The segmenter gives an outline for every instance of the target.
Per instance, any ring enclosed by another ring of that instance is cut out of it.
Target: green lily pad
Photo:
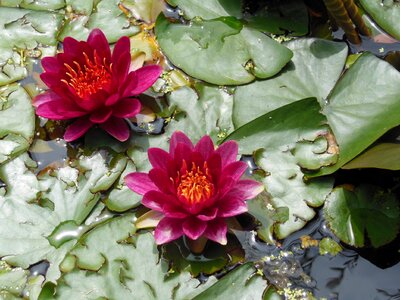
[[[93,0],[86,1],[74,0],[67,0],[67,3],[71,10],[71,12],[67,14],[67,21],[58,36],[58,38],[61,42],[66,36],[71,36],[78,40],[86,40],[91,30],[97,28],[102,30],[110,43],[115,43],[121,36],[131,36],[139,32],[139,27],[132,24],[122,10],[118,6],[120,0],[101,0],[97,1]]]
[[[109,210],[118,212],[122,212],[138,206],[141,202],[142,196],[134,192],[127,187],[124,180],[125,176],[131,173],[136,171],[136,168],[132,161],[129,160],[124,171],[122,173],[119,179],[116,183],[114,187],[108,195],[104,202]]]
[[[388,143],[381,143],[383,144],[378,144],[367,150],[363,153],[342,167],[344,169],[370,168],[378,168],[392,170],[400,170],[400,155],[399,157],[400,149],[400,144]]]
[[[400,207],[395,195],[384,191],[378,187],[367,185],[361,185],[352,190],[342,187],[337,187],[328,197],[324,207],[324,214],[329,226],[338,238],[344,242],[355,247],[363,247],[366,243],[366,235],[372,247],[380,247],[390,242],[395,239],[400,229]]]
[[[320,106],[315,98],[310,98],[294,102],[272,111],[250,122],[233,132],[227,139],[239,142],[239,152],[243,154],[251,154],[258,149],[262,149],[253,155],[258,166],[266,172],[266,176],[262,180],[270,197],[274,209],[286,207],[289,209],[289,219],[285,222],[274,225],[277,236],[283,238],[302,227],[314,217],[315,213],[312,207],[317,207],[323,204],[326,197],[332,189],[333,182],[332,178],[323,178],[319,180],[311,180],[306,182],[302,179],[304,175],[299,164],[316,169],[334,163],[337,159],[337,153],[331,150],[328,140],[330,133],[329,128],[325,125],[326,119],[320,112]],[[262,222],[266,222],[264,218],[268,218],[270,213],[267,211],[263,213],[259,211],[262,216],[255,216]],[[264,236],[271,240],[267,235],[272,225],[267,222],[263,229]]]
[[[318,175],[330,174],[348,162],[359,154],[387,131],[392,128],[400,124],[400,73],[389,64],[370,54],[366,53],[359,58],[344,75],[330,94],[328,104],[323,107],[323,111],[333,132],[340,150],[339,159],[337,163],[331,166],[322,168]]]
[[[334,256],[335,256],[343,250],[343,249],[337,242],[332,239],[328,237],[324,237],[319,243],[319,251],[320,255],[324,255],[328,254]]]
[[[27,76],[27,66],[30,62],[30,57],[37,58],[55,54],[57,42],[56,36],[61,24],[63,15],[56,13],[33,11],[14,8],[0,7],[0,86],[14,82]]]
[[[178,274],[168,274],[168,263],[164,260],[160,260],[158,251],[153,238],[149,233],[134,235],[135,229],[133,223],[135,216],[127,213],[125,216],[116,218],[96,228],[83,237],[70,253],[66,259],[75,258],[68,262],[70,269],[57,281],[57,286],[49,283],[45,286],[39,299],[48,299],[47,295],[55,294],[57,299],[83,299],[90,293],[91,299],[191,299],[213,283],[216,279],[210,278],[206,284],[202,284],[196,279],[192,279],[189,273],[185,271]]]
[[[309,97],[316,97],[321,104],[324,104],[325,100],[341,74],[345,64],[348,49],[346,44],[317,39],[310,38],[308,39],[298,39],[285,44],[293,53],[292,61],[283,69],[281,73],[271,79],[263,80],[258,80],[252,83],[237,88],[234,97],[234,103],[233,120],[236,128],[264,114],[284,105]]]
[[[292,52],[285,47],[258,31],[244,26],[240,21],[232,17],[224,17],[208,21],[193,20],[189,26],[170,22],[161,14],[156,23],[156,34],[160,47],[172,63],[193,77],[218,85],[232,85],[248,83],[256,78],[268,78],[279,72],[292,57]]]
[[[46,281],[54,281],[61,275],[58,266],[63,259],[66,253],[74,244],[79,236],[67,230],[64,234],[58,236],[61,242],[53,246],[48,238],[58,226],[66,221],[72,221],[77,225],[81,225],[99,200],[101,192],[108,189],[119,176],[127,161],[123,158],[111,163],[111,168],[107,166],[105,159],[102,155],[96,154],[90,157],[82,157],[76,164],[76,168],[68,166],[50,173],[46,173],[38,178],[29,169],[35,164],[24,154],[0,167],[0,178],[7,186],[0,191],[0,249],[0,255],[7,263],[24,268],[45,259],[51,263],[46,276]],[[74,238],[69,238],[70,234]]]
[[[247,202],[248,208],[248,213],[254,216],[262,225],[257,229],[257,235],[264,241],[271,244],[275,244],[275,240],[273,236],[275,224],[280,223],[285,223],[289,218],[289,209],[287,206],[283,207],[274,208],[271,198],[265,191],[253,199]]]
[[[24,270],[20,268],[12,268],[5,262],[0,260],[0,299],[18,299],[24,288],[26,284],[28,275],[29,275],[29,271]]]
[[[2,0],[1,2],[1,6],[6,7],[11,7],[28,9],[33,10],[55,10],[60,9],[65,7],[65,0],[54,0],[50,1],[46,0],[38,0],[34,1],[30,0]]]
[[[318,178],[306,182],[302,179],[304,175],[296,164],[296,159],[290,152],[273,150],[264,150],[256,153],[255,160],[257,165],[268,173],[262,181],[271,197],[270,201],[275,208],[280,208],[287,207],[289,211],[289,216],[287,222],[275,224],[274,229],[278,238],[284,238],[305,226],[315,215],[314,207],[318,207],[323,204],[327,196],[332,191],[333,182],[333,178]]]
[[[397,39],[400,39],[400,3],[396,0],[384,0],[380,1],[372,0],[360,0],[360,2],[363,7],[367,12],[378,24],[381,27],[387,32]]]
[[[224,299],[230,299],[234,294],[236,299],[262,299],[262,296],[267,286],[267,282],[263,280],[263,278],[257,274],[255,274],[255,269],[251,263],[247,263],[237,268],[223,277],[212,286],[194,298],[192,300]]]
[[[168,3],[173,6],[178,6],[183,12],[184,17],[189,20],[194,18],[199,17],[205,20],[208,20],[226,16],[233,16],[237,18],[241,18],[242,0],[236,0],[235,1],[229,0],[209,0],[205,1],[199,0],[167,0]]]
[[[148,23],[153,23],[156,19],[159,14],[165,9],[165,2],[162,0],[122,0],[121,3],[136,19],[143,20]]]
[[[0,165],[27,150],[33,139],[35,124],[35,117],[33,108],[31,104],[31,100],[29,96],[22,87],[16,84],[0,87]]]

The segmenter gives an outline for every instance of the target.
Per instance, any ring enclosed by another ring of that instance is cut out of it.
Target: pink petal
[[[188,213],[182,207],[175,205],[169,204],[165,204],[163,207],[163,211],[165,215],[166,216],[168,217],[181,219],[186,218],[188,217]],[[175,202],[176,201],[175,199],[171,200]]]
[[[229,164],[224,167],[226,168],[223,168],[222,175],[221,177],[223,178],[227,176],[230,176],[235,181],[239,180],[240,178],[246,170],[248,166],[245,162],[240,161],[236,161],[234,162]]]
[[[193,145],[191,141],[183,132],[179,131],[175,131],[171,137],[170,142],[170,144],[169,153],[172,154],[175,152],[175,149],[178,144],[181,143],[187,144],[191,149],[193,149]]]
[[[79,110],[80,109],[71,105],[67,102],[62,99],[57,101],[48,101],[38,106],[36,110],[36,114],[43,117],[54,120],[63,120],[75,118],[83,116],[87,114],[87,112]]]
[[[212,176],[214,180],[214,182],[218,183],[220,178],[222,174],[221,169],[221,157],[219,154],[215,153],[211,155],[207,161],[208,167]]]
[[[156,168],[153,168],[149,173],[149,177],[160,190],[166,193],[171,194],[175,194],[175,190],[173,182],[171,180],[169,175],[164,170]]]
[[[120,57],[125,53],[130,53],[130,41],[128,37],[124,36],[120,38],[115,45],[112,55],[112,64],[115,65],[117,64]],[[130,59],[129,62],[130,64]],[[128,67],[129,69],[129,64]]]
[[[104,109],[97,110],[93,112],[90,116],[90,121],[94,123],[99,124],[106,122],[109,119],[113,112],[111,109],[107,108],[102,108]]]
[[[203,221],[209,221],[215,219],[215,216],[216,218],[218,212],[218,208],[214,207],[212,208],[211,208],[206,211],[201,212],[200,214],[196,216],[199,219]]]
[[[162,68],[157,65],[150,65],[137,69],[136,71],[129,73],[127,80],[127,84],[124,89],[123,96],[126,97],[131,96],[138,95],[142,93],[152,86],[158,78],[162,72]]]
[[[238,152],[238,145],[236,141],[227,141],[220,145],[216,151],[218,153],[221,155],[222,163],[222,167],[226,166],[226,165],[236,161],[237,156]]]
[[[242,200],[235,199],[233,196],[229,196],[229,192],[224,198],[219,200],[219,204],[218,217],[230,217],[234,216],[239,215],[248,211],[248,208],[246,203]]]
[[[130,189],[138,194],[143,195],[150,191],[154,190],[158,191],[158,189],[154,183],[152,182],[147,173],[138,172],[134,172],[125,176],[124,180],[126,184]]]
[[[143,196],[142,200],[142,204],[148,208],[152,209],[153,210],[162,212],[163,210],[163,202],[167,201],[169,200],[164,198],[168,197],[171,197],[167,195],[165,196],[165,194],[160,192],[160,191],[155,190],[151,190],[147,192]]]
[[[66,142],[70,142],[75,140],[82,136],[83,135],[91,128],[93,124],[86,118],[81,118],[76,121],[69,126],[68,127],[64,135],[64,138]]]
[[[148,151],[148,157],[150,162],[153,167],[154,168],[158,168],[164,170],[168,170],[168,165],[171,159],[169,153],[159,148],[149,148]]]
[[[107,40],[104,34],[100,29],[97,28],[92,30],[87,40],[88,44],[94,49],[96,49],[97,53],[99,54],[101,58],[106,58],[107,62],[110,62],[111,58],[111,53],[109,45]]]
[[[124,98],[126,99],[119,100],[117,104],[113,106],[113,116],[115,116],[121,118],[131,118],[137,115],[141,110],[141,104],[138,99],[128,98]]]
[[[89,112],[91,112],[97,109],[100,109],[109,96],[107,91],[101,89],[99,90],[95,93],[84,97],[85,98],[80,98],[79,96],[75,94],[75,90],[71,89],[71,93],[74,93],[76,98],[77,98],[76,104],[80,106],[83,109]]]
[[[130,52],[123,52],[115,64],[112,65],[112,69],[113,79],[114,84],[119,85],[123,82],[124,82],[128,74],[131,58]]]
[[[82,55],[82,50],[80,46],[81,45],[80,42],[73,38],[68,36],[69,37],[65,37],[63,41],[63,49],[64,53],[65,53],[72,56],[79,55],[79,54]]]
[[[40,75],[41,80],[45,83],[47,87],[51,88],[55,87],[59,85],[65,85],[65,83],[60,81],[62,79],[57,73],[49,72],[45,72],[41,74]]]
[[[177,239],[183,235],[182,224],[183,220],[181,219],[176,219],[172,218],[164,217],[158,224],[155,230],[154,237],[155,235],[155,240],[158,245],[164,244],[174,240]]]
[[[213,154],[214,150],[214,145],[212,139],[207,135],[200,139],[200,140],[196,145],[194,149],[202,155],[204,161],[205,160],[206,160]]]
[[[241,180],[237,182],[234,188],[234,190],[236,190],[240,192],[243,200],[253,199],[254,198],[264,190],[264,188],[263,184],[254,180],[251,180],[247,179],[245,180]]]
[[[125,120],[115,117],[111,116],[106,122],[101,124],[100,127],[110,134],[112,136],[118,140],[122,142],[126,141],[129,138],[130,132],[128,125]]]
[[[182,162],[184,159],[188,165],[186,166],[190,169],[191,167],[192,151],[191,147],[186,144],[182,143],[178,143],[173,154],[173,159],[178,163]]]
[[[33,100],[33,106],[37,107],[47,102],[56,101],[63,101],[63,98],[62,98],[51,90],[48,90],[43,93],[36,96]]]
[[[42,58],[41,62],[43,69],[47,72],[57,73],[60,71],[61,67],[59,64],[58,59],[55,57],[45,57],[43,58]]]
[[[118,94],[114,94],[110,96],[106,99],[105,104],[107,106],[112,106],[118,102],[121,98],[119,94],[117,93]]]
[[[207,223],[207,228],[204,233],[204,236],[211,240],[212,240],[223,245],[227,245],[227,239],[226,235],[227,231],[227,225],[224,219],[216,219]]]
[[[203,234],[207,227],[207,223],[203,221],[199,220],[195,218],[189,218],[184,221],[183,226],[183,233],[188,237],[193,240],[197,239]]]

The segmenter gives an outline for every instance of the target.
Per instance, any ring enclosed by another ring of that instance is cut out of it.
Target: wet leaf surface
[[[245,26],[238,20],[232,17],[225,17],[208,21],[192,21],[190,25],[184,25],[171,23],[161,14],[156,23],[156,35],[161,48],[172,63],[193,77],[218,85],[230,85],[247,83],[252,81],[256,78],[267,78],[273,76],[281,70],[292,57],[292,52],[285,47],[258,31]]]
[[[352,190],[345,187],[337,187],[328,197],[324,207],[325,218],[333,232],[344,242],[350,245],[358,247],[362,247],[369,244],[375,247],[379,247],[388,243],[394,239],[398,233],[400,228],[400,207],[395,195],[391,193],[386,192],[378,187],[369,185],[360,185]]]

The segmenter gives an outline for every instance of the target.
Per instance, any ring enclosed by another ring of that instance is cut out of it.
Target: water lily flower
[[[131,63],[130,46],[130,41],[128,37],[122,37],[117,41],[112,54],[107,40],[101,29],[94,29],[90,34],[87,41],[78,41],[70,37],[66,37],[63,42],[64,52],[52,57],[46,57],[41,60],[45,72],[40,75],[41,79],[50,89],[37,96],[34,101],[37,115],[54,120],[76,119],[67,129],[64,136],[66,141],[72,141],[82,136],[94,125],[98,124],[101,128],[120,141],[126,141],[129,137],[129,127],[124,119],[136,116],[141,111],[141,105],[138,99],[133,97],[142,93],[152,86],[162,72],[162,67],[155,65],[150,65],[138,68]]]
[[[205,135],[195,146],[183,132],[176,132],[171,136],[169,153],[159,148],[149,148],[148,153],[149,161],[153,167],[148,174],[139,172],[130,173],[124,178],[128,187],[137,193],[143,195],[142,204],[159,214],[160,218],[155,230],[155,239],[157,244],[164,244],[185,235],[191,240],[202,238],[210,239],[223,245],[227,243],[227,224],[226,219],[243,213],[247,211],[246,200],[254,198],[263,190],[262,184],[254,180],[240,179],[247,167],[246,163],[236,160],[238,152],[238,144],[234,141],[225,142],[216,149],[210,137]]]

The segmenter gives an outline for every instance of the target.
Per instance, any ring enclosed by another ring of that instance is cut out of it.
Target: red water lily
[[[129,188],[139,194],[143,195],[142,204],[150,209],[160,213],[161,219],[155,230],[155,239],[158,244],[166,243],[185,235],[192,240],[204,237],[222,244],[226,244],[227,223],[225,219],[238,215],[247,211],[246,200],[253,198],[261,192],[263,188],[259,182],[247,179],[240,179],[247,167],[246,163],[236,160],[238,152],[238,144],[234,141],[229,141],[224,143],[216,149],[210,137],[205,135],[195,146],[183,132],[175,132],[171,137],[169,153],[159,148],[149,148],[148,153],[149,160],[153,167],[148,174],[137,172],[126,175],[125,181]]]
[[[76,119],[67,129],[64,137],[66,141],[73,141],[87,132],[93,125],[97,124],[115,138],[121,141],[127,140],[129,136],[129,128],[124,118],[130,118],[136,116],[141,111],[141,105],[138,99],[132,98],[148,89],[157,79],[163,70],[155,64],[135,69],[131,66],[130,41],[128,37],[121,37],[115,45],[112,55],[107,39],[101,30],[95,28],[90,34],[87,41],[78,41],[70,37],[65,38],[63,44],[64,52],[58,54],[54,57],[45,57],[42,61],[42,65],[45,71],[40,77],[49,88],[46,92],[37,96],[34,101],[37,115],[50,119],[57,120]]]

